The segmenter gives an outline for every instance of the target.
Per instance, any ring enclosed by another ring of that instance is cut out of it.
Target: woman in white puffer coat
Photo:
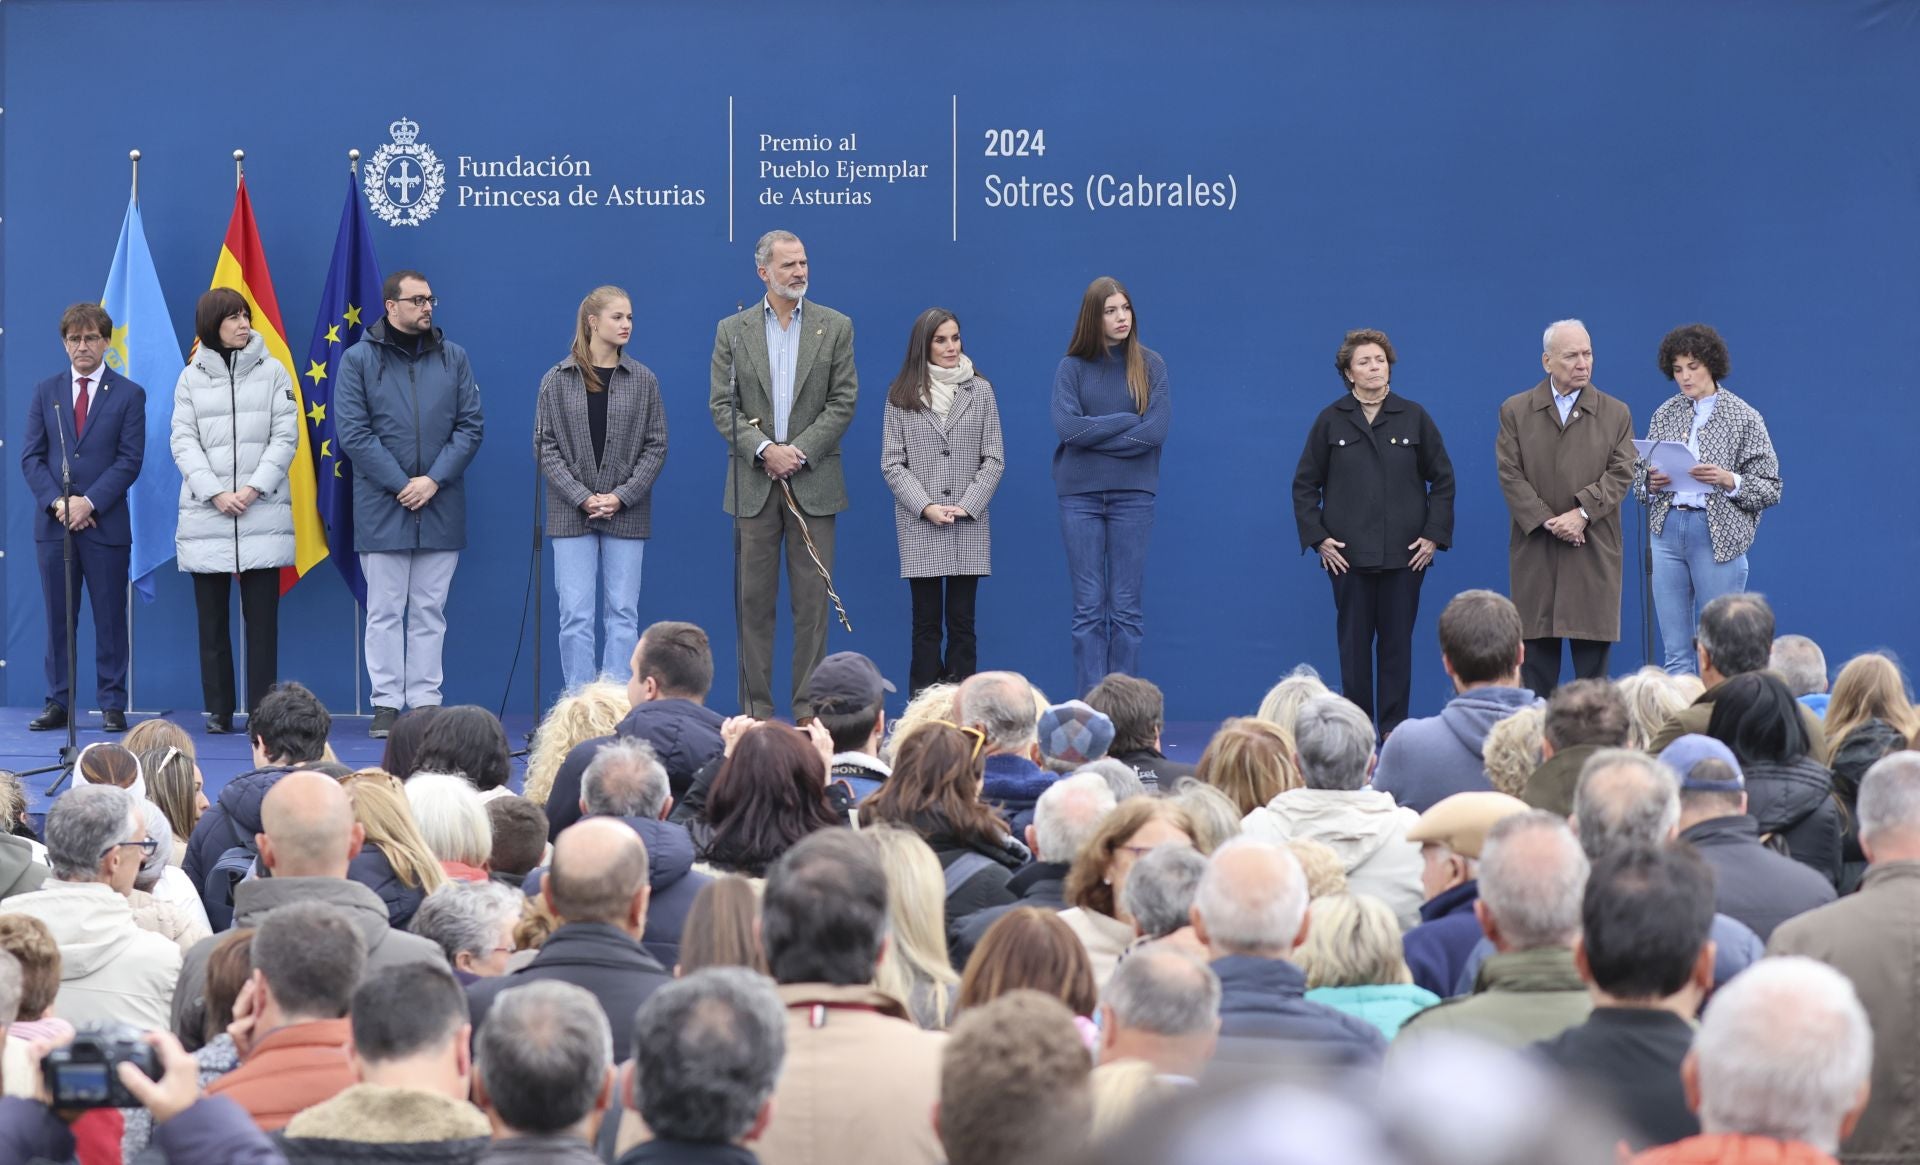
[[[253,331],[247,301],[233,289],[215,288],[202,295],[196,310],[197,349],[176,384],[170,448],[182,475],[176,545],[179,569],[192,574],[198,618],[201,671],[208,733],[230,733],[236,707],[228,611],[231,575],[238,572],[246,642],[246,707],[256,707],[276,678],[279,574],[295,562],[295,540],[288,473],[297,449],[299,417],[289,371],[267,352],[263,338]]]

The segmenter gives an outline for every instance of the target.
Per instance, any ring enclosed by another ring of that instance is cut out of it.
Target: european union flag
[[[134,534],[129,575],[135,592],[149,603],[155,596],[153,571],[174,556],[181,478],[169,447],[175,386],[184,364],[145,236],[138,200],[130,199],[101,302],[115,324],[106,358],[110,367],[141,385],[146,393],[146,445],[141,472],[126,495]]]
[[[310,347],[307,366],[302,373],[309,441],[316,481],[318,510],[327,529],[330,556],[362,608],[366,603],[366,583],[353,547],[352,466],[340,446],[331,412],[333,380],[343,354],[382,313],[382,280],[357,182],[350,172],[345,205]]]

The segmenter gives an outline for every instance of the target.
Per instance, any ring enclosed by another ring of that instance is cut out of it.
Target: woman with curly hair
[[[1693,323],[1669,332],[1658,347],[1659,370],[1680,389],[1651,416],[1647,439],[1683,444],[1698,462],[1683,480],[1675,481],[1643,459],[1636,466],[1635,492],[1648,507],[1653,563],[1652,591],[1660,628],[1665,670],[1676,674],[1697,672],[1693,640],[1700,613],[1713,598],[1747,590],[1748,554],[1763,510],[1779,502],[1782,491],[1779,463],[1762,415],[1750,404],[1721,385],[1731,369],[1726,343],[1712,327]]]
[[[618,724],[633,708],[626,685],[609,681],[596,681],[565,693],[553,706],[535,731],[527,761],[523,796],[544,807],[552,790],[555,776],[571,750],[587,740],[614,735]]]

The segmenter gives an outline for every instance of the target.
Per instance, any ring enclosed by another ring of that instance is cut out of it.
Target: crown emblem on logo
[[[430,146],[417,142],[420,124],[404,116],[388,125],[392,141],[378,149],[365,165],[363,184],[371,212],[391,226],[418,226],[436,211],[445,188],[445,168]]]

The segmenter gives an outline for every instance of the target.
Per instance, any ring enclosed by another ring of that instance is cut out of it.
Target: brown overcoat
[[[1524,638],[1573,638],[1613,642],[1619,639],[1623,555],[1620,505],[1631,487],[1635,458],[1633,421],[1627,405],[1589,385],[1578,394],[1565,426],[1561,425],[1548,379],[1506,400],[1500,408],[1496,456],[1501,487],[1510,511],[1510,589],[1521,618]],[[1546,520],[1581,506],[1590,516],[1583,546],[1566,543],[1544,529]]]

